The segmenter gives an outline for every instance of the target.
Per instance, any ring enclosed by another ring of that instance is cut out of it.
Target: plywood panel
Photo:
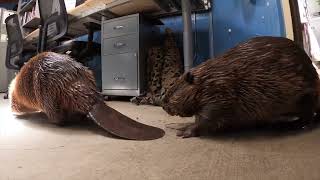
[[[116,6],[112,8],[108,9],[112,12],[116,14],[121,16],[125,15],[132,14],[140,12],[154,12],[161,11],[161,8],[159,7],[157,3],[156,3],[152,0],[132,0],[120,6]]]
[[[107,8],[107,5],[116,2],[120,0],[87,0],[87,1],[73,9],[71,9],[68,13],[70,17],[68,18],[71,20],[74,18],[79,19],[103,10]]]

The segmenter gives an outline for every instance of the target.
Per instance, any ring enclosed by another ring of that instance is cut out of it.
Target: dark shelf
[[[19,14],[22,13],[26,12],[32,9],[35,4],[36,4],[36,0],[30,0],[30,1],[26,3],[26,4],[22,6],[19,12]]]
[[[22,26],[26,28],[31,28],[35,29],[38,28],[38,27],[40,23],[40,18],[36,17],[33,18],[29,21],[28,22],[23,24]]]
[[[153,18],[161,18],[165,17],[181,15],[182,13],[181,8],[181,0],[155,0],[155,1],[162,9],[162,10],[158,12],[146,13],[148,15],[152,17]],[[211,2],[213,2],[211,0],[207,0],[207,3],[206,3],[202,0],[191,0],[191,11],[194,12],[207,12],[211,10],[211,6],[212,6]]]

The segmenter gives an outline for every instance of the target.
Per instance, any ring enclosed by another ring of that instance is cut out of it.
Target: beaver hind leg
[[[60,126],[64,126],[65,124],[66,115],[65,111],[60,108],[59,105],[53,103],[55,102],[52,101],[47,101],[43,108],[44,113],[47,115],[48,119],[49,122],[56,125]]]
[[[57,111],[52,112],[48,112],[46,113],[48,117],[49,122],[54,124],[58,126],[64,126],[66,121],[65,120],[65,113],[64,115],[63,111],[55,110]]]
[[[58,126],[67,126],[71,125],[75,122],[82,122],[88,119],[86,114],[84,114],[80,112],[75,112],[67,110],[61,110],[57,108],[52,112],[51,110],[48,114],[47,112],[47,114],[49,122],[54,124]]]
[[[277,123],[277,127],[276,129],[289,131],[293,131],[305,129],[305,130],[309,129],[313,127],[315,118],[314,116],[316,104],[317,103],[316,98],[314,94],[307,94],[303,96],[302,97],[297,103],[298,106],[296,107],[299,107],[299,111],[297,115],[298,117],[298,119],[293,121],[281,121]],[[289,119],[290,116],[289,115],[287,119]]]
[[[293,128],[298,128],[307,129],[312,128],[312,127],[314,123],[314,115],[317,104],[316,96],[313,94],[307,94],[302,97],[298,103],[300,108],[301,108],[301,111],[299,115],[300,119],[295,122],[297,123],[294,123]]]

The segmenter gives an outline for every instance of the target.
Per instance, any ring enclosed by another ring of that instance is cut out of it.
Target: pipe
[[[183,38],[183,42],[184,60],[184,70],[187,71],[193,66],[193,59],[194,55],[193,50],[193,40],[191,14],[191,4],[190,0],[181,0],[182,9],[183,27],[184,25]]]
[[[211,12],[209,14],[209,51],[210,59],[214,57],[214,39],[213,35],[214,37],[213,32],[213,13],[211,9]]]

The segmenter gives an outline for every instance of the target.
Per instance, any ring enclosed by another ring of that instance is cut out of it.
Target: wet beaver
[[[39,111],[43,112],[48,116],[48,120],[52,123],[59,125],[63,125],[67,122],[79,118],[84,118],[88,117],[95,121],[96,123],[109,132],[117,136],[128,139],[150,140],[162,137],[165,134],[163,130],[136,122],[111,108],[105,105],[103,96],[98,92],[93,74],[88,68],[68,56],[51,52],[44,52],[30,59],[21,69],[10,85],[9,90],[9,95],[12,111],[18,114]]]
[[[58,125],[62,125],[67,121],[66,117],[70,117],[74,114],[82,114],[86,115],[91,109],[93,105],[99,101],[103,102],[103,99],[96,89],[95,80],[91,71],[90,70],[66,55],[57,54],[52,52],[45,52],[47,53],[42,53],[32,58],[26,63],[12,82],[9,88],[9,98],[11,102],[11,107],[13,112],[20,113],[39,111],[43,111],[47,115],[50,122]]]
[[[196,122],[179,130],[181,130],[177,135],[185,137],[197,136],[206,131],[216,132],[222,130],[247,127],[269,123],[278,123],[276,122],[284,119],[280,117],[295,116],[300,117],[302,126],[312,121],[316,106],[318,97],[317,86],[319,87],[319,79],[316,71],[308,55],[292,41],[288,39],[280,37],[266,37],[256,37],[239,44],[219,57],[205,62],[193,68],[181,76],[174,85],[167,93],[162,105],[163,109],[171,115],[178,115],[184,117],[196,116]]]

